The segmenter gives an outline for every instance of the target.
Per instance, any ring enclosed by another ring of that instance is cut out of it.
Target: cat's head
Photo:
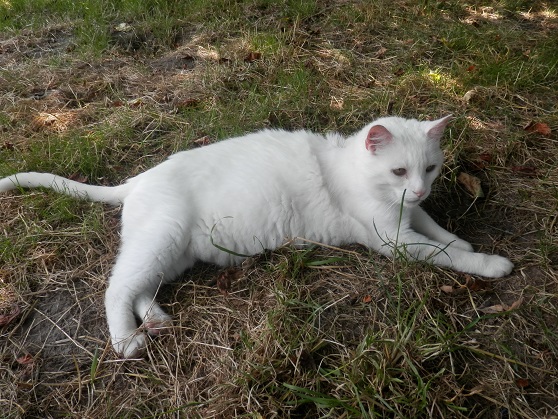
[[[368,154],[368,162],[373,171],[374,184],[382,192],[382,199],[394,204],[403,202],[404,207],[414,207],[427,198],[431,191],[432,183],[439,173],[443,162],[443,154],[439,143],[446,126],[453,117],[449,116],[433,121],[420,121],[395,117],[382,118],[365,127],[360,138]]]

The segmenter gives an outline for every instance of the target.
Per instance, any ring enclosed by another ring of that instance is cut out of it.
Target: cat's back
[[[334,146],[325,137],[308,131],[290,131],[270,129],[266,129],[254,133],[221,141],[207,146],[177,153],[170,157],[168,161],[169,169],[182,170],[187,169],[199,173],[210,172],[214,174],[223,172],[227,172],[232,176],[239,176],[244,173],[252,175],[256,173],[261,176],[270,172],[291,172],[297,168],[311,168],[313,164],[317,164],[317,160],[324,149]]]

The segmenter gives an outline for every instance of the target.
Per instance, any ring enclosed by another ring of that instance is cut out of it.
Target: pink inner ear
[[[429,129],[427,133],[427,137],[433,140],[440,140],[448,123],[454,118],[451,114],[436,121],[432,121],[433,126]]]
[[[367,149],[373,153],[377,150],[378,147],[387,143],[392,140],[392,134],[384,126],[380,125],[375,125],[370,128],[367,136],[365,144]]]

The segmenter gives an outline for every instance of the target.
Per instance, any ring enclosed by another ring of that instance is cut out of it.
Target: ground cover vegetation
[[[114,185],[160,162],[170,154],[264,127],[352,132],[376,117],[391,114],[430,119],[453,113],[456,118],[442,145],[448,159],[426,207],[439,223],[472,242],[477,250],[509,256],[517,266],[507,279],[489,280],[403,260],[390,261],[356,245],[339,249],[315,244],[302,251],[287,247],[252,258],[240,267],[223,271],[202,264],[159,292],[159,299],[176,320],[172,333],[152,340],[145,360],[120,361],[110,349],[103,309],[103,293],[118,244],[119,209],[75,200],[46,191],[19,191],[0,196],[0,408],[2,417],[118,417],[135,418],[158,417],[426,417],[529,418],[558,416],[558,136],[558,9],[551,1],[265,0],[115,0],[4,0],[0,2],[0,177],[20,171],[46,171],[101,185]]]

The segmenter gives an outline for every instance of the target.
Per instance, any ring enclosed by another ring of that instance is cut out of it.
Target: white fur
[[[196,149],[177,153],[161,164],[117,187],[103,187],[80,184],[51,174],[22,173],[0,180],[0,192],[16,188],[46,186],[74,196],[116,204],[123,202],[121,245],[119,254],[111,275],[105,301],[108,324],[114,349],[125,357],[136,357],[145,346],[145,335],[138,331],[135,316],[143,320],[143,327],[155,335],[171,320],[154,300],[159,285],[171,280],[198,260],[224,266],[239,263],[243,258],[221,250],[213,244],[240,254],[249,255],[276,248],[292,238],[300,237],[332,245],[339,245],[358,242],[390,257],[396,251],[416,260],[424,260],[460,271],[491,277],[508,275],[514,267],[510,261],[500,256],[474,253],[470,244],[441,228],[420,208],[419,203],[426,198],[443,162],[439,140],[450,117],[430,122],[391,117],[377,120],[346,139],[337,134],[319,135],[305,131],[266,130]],[[394,174],[393,169],[406,169],[404,177]]]

